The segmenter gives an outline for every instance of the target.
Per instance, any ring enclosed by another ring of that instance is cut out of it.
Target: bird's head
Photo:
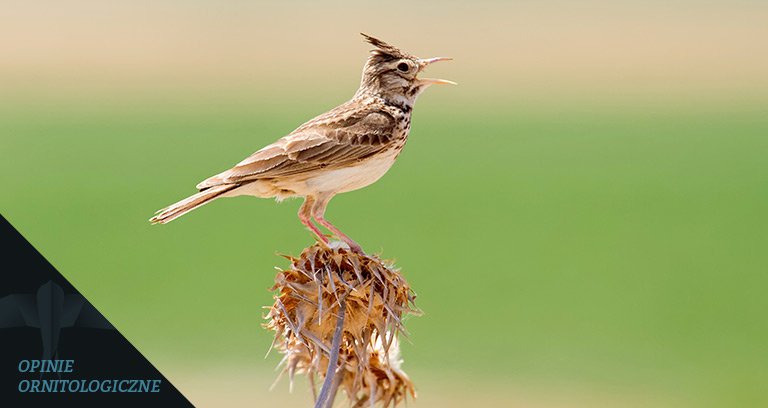
[[[376,48],[372,50],[364,67],[360,87],[357,93],[358,96],[372,95],[381,97],[391,102],[408,106],[412,106],[419,94],[431,85],[440,84],[455,84],[454,82],[442,79],[418,78],[418,74],[433,62],[451,60],[451,58],[439,57],[423,59],[409,54],[376,38],[361,33],[365,40]]]

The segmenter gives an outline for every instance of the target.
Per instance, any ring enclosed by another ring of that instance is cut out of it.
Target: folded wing
[[[376,106],[366,109],[349,112],[344,110],[345,105],[338,108],[308,122],[289,135],[258,151],[239,163],[235,167],[198,184],[197,188],[201,190],[224,184],[241,183],[254,180],[297,175],[328,167],[342,167],[364,159],[388,148],[394,133],[396,122],[390,114]]]

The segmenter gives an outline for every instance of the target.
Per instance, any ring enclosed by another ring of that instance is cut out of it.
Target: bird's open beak
[[[417,60],[417,61],[422,68],[423,68],[435,62],[444,61],[449,61],[453,59],[454,58],[448,57],[433,57],[435,58],[421,59]]]
[[[422,59],[416,60],[420,67],[420,71],[424,69],[429,65],[436,62],[443,61],[449,61],[453,59],[449,57],[433,57],[435,58]],[[457,83],[452,81],[442,79],[424,78],[419,78],[418,80],[421,84],[425,85],[442,84],[446,84],[457,85]]]

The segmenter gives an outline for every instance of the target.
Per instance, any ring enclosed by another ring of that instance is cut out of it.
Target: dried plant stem
[[[318,243],[302,251],[300,257],[287,257],[291,262],[290,268],[280,270],[275,278],[274,303],[270,309],[265,327],[275,332],[275,348],[284,355],[283,369],[293,380],[294,374],[308,374],[311,385],[314,408],[332,408],[338,394],[345,394],[351,407],[374,406],[397,406],[409,396],[416,397],[413,384],[401,367],[402,362],[399,351],[398,334],[404,334],[403,317],[408,314],[419,314],[414,305],[415,295],[398,269],[377,257],[352,252],[344,248]]]
[[[333,383],[331,384],[331,388],[329,392],[326,408],[332,408],[339,386],[344,376],[343,369],[344,368],[340,367],[335,371]]]
[[[336,390],[340,382],[335,380],[337,376],[337,372],[340,373],[337,369],[345,316],[346,312],[346,294],[339,298],[339,312],[332,342],[331,351],[325,378],[318,398],[315,404],[315,408],[328,408],[332,407],[335,398]]]

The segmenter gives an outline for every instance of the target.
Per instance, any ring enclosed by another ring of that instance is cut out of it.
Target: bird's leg
[[[316,201],[314,197],[308,195],[300,208],[298,214],[300,220],[302,224],[303,224],[319,238],[323,243],[328,244],[329,240],[315,224],[311,221],[312,211],[313,206]]]
[[[351,250],[360,254],[364,254],[361,246],[341,231],[330,222],[323,217],[328,203],[332,197],[332,195],[324,197],[319,197],[312,207],[312,214],[315,220],[321,225],[325,227],[340,239],[346,243],[347,243]]]

